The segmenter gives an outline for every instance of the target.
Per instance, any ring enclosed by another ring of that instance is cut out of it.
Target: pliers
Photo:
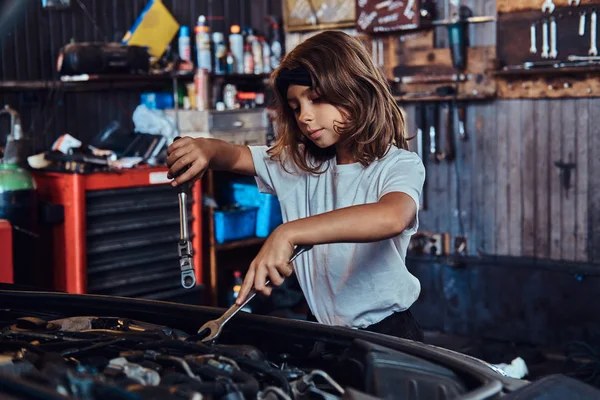
[[[193,264],[193,249],[189,233],[188,220],[187,199],[190,186],[188,183],[183,183],[178,186],[179,213],[180,225],[180,239],[178,243],[178,251],[181,274],[181,283],[184,288],[190,289],[196,286],[196,279]],[[187,167],[180,172],[180,174],[186,171]],[[180,138],[175,136],[174,141]]]

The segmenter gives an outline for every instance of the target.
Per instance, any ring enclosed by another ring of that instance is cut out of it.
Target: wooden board
[[[362,0],[358,0],[356,7],[356,27],[359,32],[372,33],[380,33],[414,29],[418,27],[420,22],[419,1],[415,0],[399,1]]]
[[[536,193],[535,207],[536,217],[535,256],[540,259],[549,258],[550,252],[550,238],[549,234],[550,214],[550,198],[549,194],[550,186],[550,177],[551,171],[548,167],[549,163],[549,153],[548,149],[551,138],[550,133],[550,101],[545,99],[534,101],[533,123],[535,127],[536,147],[535,160],[536,158],[535,179],[535,195]]]
[[[576,239],[575,260],[584,262],[588,261],[588,178],[588,165],[590,164],[589,155],[589,110],[590,100],[586,99],[578,99],[576,105],[576,116],[577,124],[575,140],[576,140],[577,158],[577,168],[574,181],[576,204]]]
[[[499,13],[507,13],[520,11],[533,10],[538,10],[541,12],[542,8],[541,7],[543,0],[521,0],[517,1],[513,0],[496,0],[496,8]],[[553,0],[553,2],[557,8],[560,7],[566,7],[576,9],[576,6],[569,6],[569,0]],[[581,0],[580,6],[585,5],[596,4],[600,4],[600,0]]]
[[[507,195],[508,209],[507,219],[508,227],[508,254],[515,256],[520,256],[522,252],[523,234],[522,225],[523,221],[522,192],[523,188],[522,183],[522,172],[523,168],[522,159],[522,152],[524,137],[522,126],[522,101],[512,101],[508,103],[508,113],[511,117],[508,121],[507,143],[508,153],[504,156],[508,158],[508,191]]]
[[[521,101],[520,104],[523,143],[520,147],[521,153],[522,182],[523,234],[522,255],[531,257],[535,256],[536,219],[535,217],[536,197],[535,173],[536,167],[536,136],[534,114],[534,103],[530,101]]]
[[[329,29],[348,27],[354,27],[355,21],[355,0],[283,0],[283,12],[284,28],[286,32]]]
[[[561,244],[562,238],[562,214],[563,210],[562,203],[562,192],[559,174],[559,170],[554,166],[554,162],[560,160],[562,155],[563,139],[561,119],[562,121],[562,114],[561,110],[562,106],[561,102],[554,100],[550,102],[549,111],[549,142],[545,145],[549,147],[549,151],[550,155],[546,167],[549,171],[549,186],[550,208],[549,220],[550,236],[550,259],[560,260],[562,257],[562,248]]]
[[[509,167],[510,163],[509,150],[509,142],[513,140],[509,131],[509,122],[514,116],[509,116],[510,107],[508,101],[499,101],[497,104],[497,152],[496,193],[495,197],[496,203],[496,225],[495,229],[496,237],[496,250],[495,254],[502,255],[509,255],[509,206],[510,197],[509,188]]]
[[[504,76],[498,77],[497,84],[497,94],[499,98],[509,99],[540,98],[571,98],[600,97],[600,73],[587,73],[580,76],[567,75],[553,76]]]
[[[390,81],[400,81],[405,77],[421,78],[426,76],[430,78],[435,75],[451,75],[455,73],[452,64],[451,56],[448,49],[407,50],[396,40],[388,44],[391,48],[388,52],[394,55],[394,61],[390,64],[386,62],[385,73]],[[491,46],[469,48],[467,54],[468,63],[465,72],[467,80],[459,84],[458,94],[460,98],[490,98],[496,95],[496,85],[491,73],[495,70],[495,48]],[[423,93],[435,91],[436,87],[452,85],[452,82],[443,82],[439,83],[412,83],[400,84],[400,91],[408,93]],[[426,99],[418,99],[412,98],[413,101]]]

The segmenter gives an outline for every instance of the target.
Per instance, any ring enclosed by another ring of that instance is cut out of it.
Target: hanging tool
[[[206,322],[198,331],[198,335],[202,336],[208,333],[208,336],[204,337],[200,342],[209,342],[214,340],[221,334],[223,326],[250,302],[256,296],[256,292],[253,288],[248,294],[244,302],[240,305],[235,304],[228,309],[220,318]],[[300,255],[308,250],[312,249],[313,245],[303,245],[301,246],[296,246],[292,255],[289,261],[291,263]],[[269,285],[270,281],[268,279],[265,285]]]
[[[424,108],[425,112],[425,120],[424,125],[429,138],[429,157],[431,161],[435,162],[439,162],[438,139],[437,131],[438,123],[438,107],[436,103],[427,104]]]
[[[178,251],[181,273],[181,284],[186,289],[190,289],[196,286],[196,279],[193,267],[193,250],[189,232],[187,202],[188,192],[190,188],[189,183],[179,184],[177,188],[178,192],[180,228],[180,239],[178,243]],[[180,175],[186,171],[188,166],[180,171]],[[174,141],[180,139],[180,137],[175,137]]]
[[[450,51],[453,65],[458,72],[461,72],[465,70],[467,63],[467,49],[468,45],[467,30],[467,20],[474,15],[471,9],[465,6],[460,6],[459,1],[455,0],[451,0],[450,3],[451,7],[449,20],[454,21],[447,26]]]

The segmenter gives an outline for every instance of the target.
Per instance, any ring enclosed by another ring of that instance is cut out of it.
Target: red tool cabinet
[[[200,181],[195,184],[188,204],[194,255],[194,268],[197,280],[196,289],[182,289],[176,243],[179,239],[179,212],[177,191],[168,184],[166,168],[141,168],[115,172],[82,174],[50,172],[34,172],[41,201],[62,205],[64,210],[64,222],[53,225],[49,238],[41,238],[52,242],[50,259],[43,263],[52,265],[53,288],[71,293],[90,293],[169,300],[199,292],[202,286],[202,199]]]
[[[0,219],[0,283],[14,283],[13,260],[13,250],[12,227],[9,221]]]

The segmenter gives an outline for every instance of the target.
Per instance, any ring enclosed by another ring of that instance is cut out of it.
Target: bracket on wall
[[[576,168],[576,163],[566,163],[561,160],[554,162],[554,165],[559,168],[560,180],[562,186],[565,192],[568,199],[568,194],[571,187],[571,182],[572,170]]]

